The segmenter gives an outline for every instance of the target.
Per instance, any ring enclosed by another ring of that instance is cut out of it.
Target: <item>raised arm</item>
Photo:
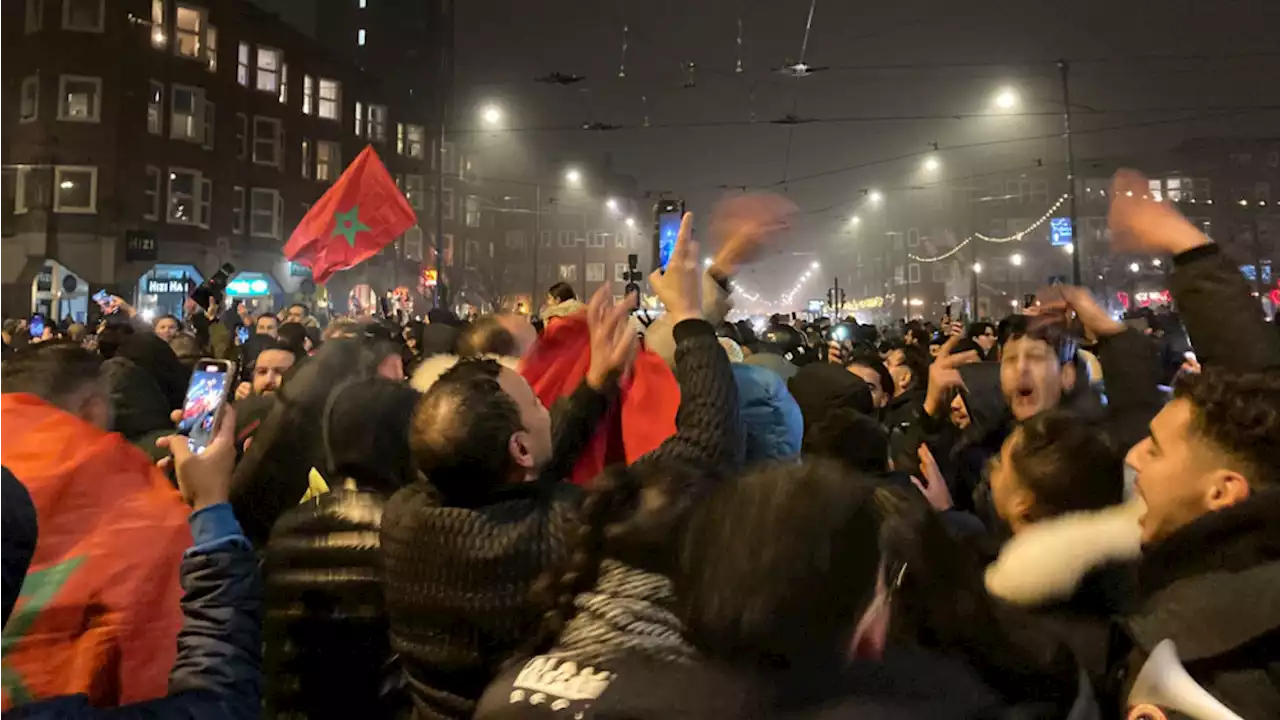
[[[1213,242],[1188,221],[1172,203],[1154,201],[1147,193],[1147,179],[1135,170],[1120,170],[1114,178],[1108,225],[1117,249],[1154,256],[1169,255],[1173,257],[1172,291],[1180,314],[1201,365],[1215,365],[1237,371],[1253,371],[1280,366],[1280,334],[1265,322],[1260,306],[1241,274],[1231,267]]]

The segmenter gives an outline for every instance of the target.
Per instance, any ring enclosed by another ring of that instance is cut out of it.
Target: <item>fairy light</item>
[[[976,232],[965,238],[952,249],[940,255],[930,258],[921,257],[913,254],[909,255],[910,259],[916,262],[929,263],[945,260],[953,256],[975,239],[993,243],[1003,243],[1020,241],[1026,236],[1050,220],[1053,215],[1068,199],[1068,195],[1064,194],[1037,220],[1022,230],[1011,235],[1002,237],[990,236]]]

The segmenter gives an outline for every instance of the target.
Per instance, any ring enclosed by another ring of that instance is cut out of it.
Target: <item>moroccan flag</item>
[[[311,268],[315,282],[324,283],[334,272],[351,268],[375,255],[416,223],[416,215],[371,146],[367,146],[346,169],[337,181],[310,210],[293,232],[284,248],[284,257]]]

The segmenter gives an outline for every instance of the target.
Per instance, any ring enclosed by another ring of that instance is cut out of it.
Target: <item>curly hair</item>
[[[1174,398],[1188,400],[1193,407],[1192,432],[1241,465],[1251,483],[1266,488],[1280,487],[1280,432],[1280,370],[1246,373],[1232,372],[1219,367],[1205,367],[1202,373],[1182,376],[1175,387]]]

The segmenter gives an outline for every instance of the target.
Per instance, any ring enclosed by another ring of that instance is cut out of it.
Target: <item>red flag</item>
[[[416,215],[371,146],[366,146],[335,183],[309,211],[293,232],[284,248],[285,257],[311,268],[315,281],[323,284],[335,271],[348,269],[375,255],[416,223]]]

